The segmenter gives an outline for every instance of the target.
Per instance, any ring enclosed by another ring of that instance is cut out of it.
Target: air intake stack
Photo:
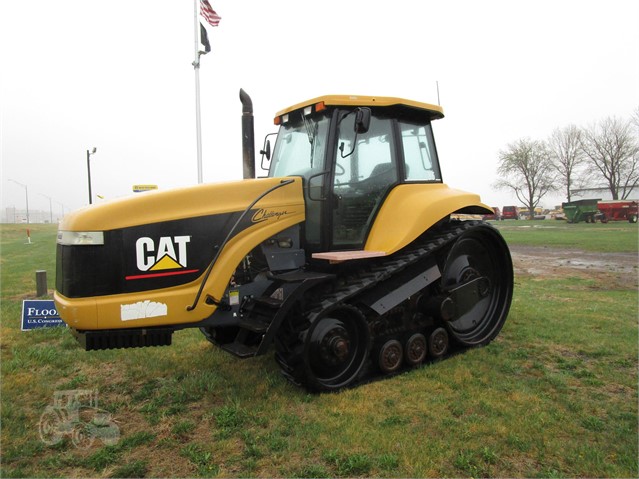
[[[242,140],[243,162],[243,179],[250,179],[255,178],[255,159],[254,136],[254,122],[252,102],[250,96],[241,88],[239,94],[242,105]]]

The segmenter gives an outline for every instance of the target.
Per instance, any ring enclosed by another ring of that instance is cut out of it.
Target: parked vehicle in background
[[[539,207],[536,207],[532,216],[532,218],[528,209],[519,209],[519,219],[526,220],[532,219],[534,220],[543,220],[547,218],[547,213],[545,213],[543,208]]]
[[[597,203],[602,199],[585,199],[576,201],[562,203],[562,207],[568,223],[577,223],[584,220],[587,223],[594,223],[598,218],[599,212],[597,208]]]
[[[518,220],[520,217],[519,208],[515,206],[504,206],[502,213],[502,220],[511,219],[513,219]]]
[[[636,224],[638,216],[638,202],[635,200],[614,200],[586,199],[562,204],[568,223],[577,223],[583,220],[588,223],[594,223],[598,220],[605,224],[609,221],[628,221]]]
[[[501,210],[497,207],[492,207],[494,214],[483,215],[483,220],[502,220]]]
[[[638,202],[631,200],[609,200],[605,201],[599,201],[597,204],[597,208],[600,213],[600,218],[602,222],[615,221],[628,221],[631,223],[637,223],[638,213]]]

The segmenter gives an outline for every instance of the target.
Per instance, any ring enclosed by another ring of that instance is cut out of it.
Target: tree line
[[[609,191],[613,199],[627,199],[639,182],[639,107],[629,119],[608,117],[582,129],[573,124],[560,128],[556,128],[547,140],[535,140],[528,138],[523,138],[507,145],[505,149],[500,151],[497,172],[500,178],[495,185],[498,189],[508,189],[513,191],[520,202],[532,212],[548,192],[563,191],[568,202],[582,190],[590,188],[604,189]]]

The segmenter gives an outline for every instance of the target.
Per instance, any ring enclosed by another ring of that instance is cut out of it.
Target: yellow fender
[[[385,200],[373,224],[365,246],[365,251],[379,251],[389,255],[408,245],[424,232],[441,220],[454,213],[477,214],[493,214],[492,208],[481,202],[479,195],[449,188],[446,184],[416,184],[401,184],[393,188]]]

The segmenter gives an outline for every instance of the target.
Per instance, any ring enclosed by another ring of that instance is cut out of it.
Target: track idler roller
[[[415,333],[407,339],[405,347],[405,360],[408,365],[413,366],[421,364],[427,355],[428,350],[426,337],[420,333]]]
[[[403,356],[403,348],[401,342],[395,339],[392,339],[385,342],[380,349],[378,357],[378,364],[382,372],[388,374],[395,372],[401,367]]]
[[[442,357],[447,353],[449,345],[449,339],[448,332],[442,326],[433,330],[429,336],[428,345],[431,357],[435,359],[438,359]]]
[[[465,346],[485,345],[495,338],[503,326],[509,310],[513,291],[513,270],[511,257],[507,245],[499,233],[489,225],[480,225],[466,232],[457,239],[448,253],[442,271],[440,298],[447,296],[452,300],[453,308],[447,300],[442,300],[439,305],[440,315],[451,337],[458,343]]]

